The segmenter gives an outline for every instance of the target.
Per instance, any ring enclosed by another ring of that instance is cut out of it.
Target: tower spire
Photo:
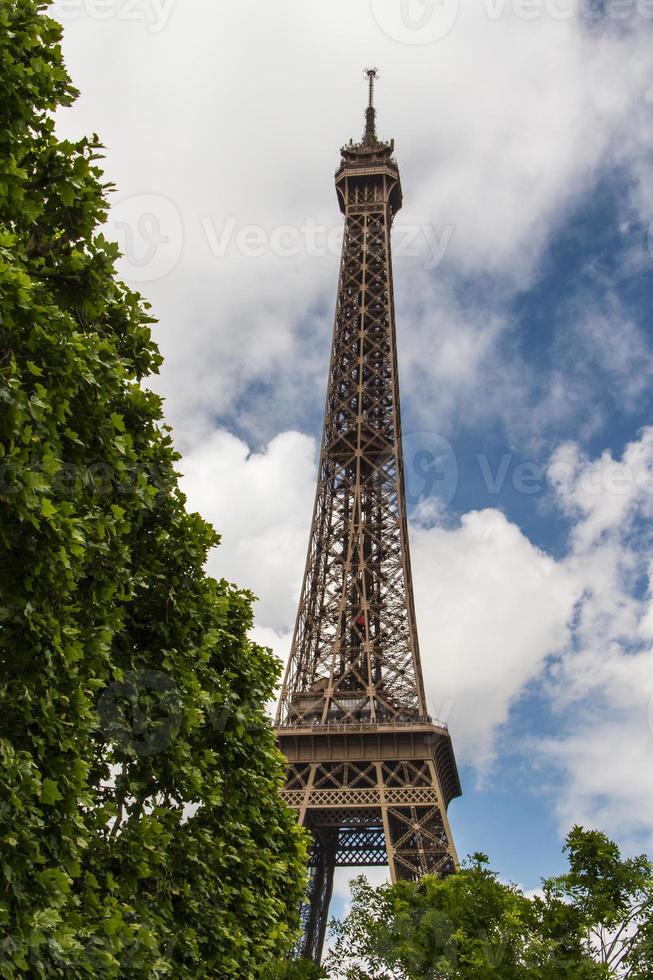
[[[374,87],[375,81],[379,76],[379,72],[377,68],[368,68],[363,71],[368,79],[369,92],[368,95],[368,104],[366,110],[366,121],[364,137],[364,143],[373,143],[377,141],[376,126],[376,110],[374,106]]]

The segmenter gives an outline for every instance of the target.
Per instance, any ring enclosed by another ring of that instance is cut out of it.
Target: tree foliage
[[[73,143],[57,139],[51,113],[76,97],[62,60],[59,27],[34,0],[9,0],[0,6],[0,695],[0,977],[169,976],[256,977],[292,936],[303,883],[304,841],[278,794],[283,765],[262,709],[277,681],[277,663],[269,652],[248,641],[252,596],[203,573],[205,558],[218,536],[198,515],[187,513],[174,470],[178,459],[161,416],[161,400],[142,384],[160,365],[146,304],[114,277],[117,249],[99,230],[107,211],[97,136]]]
[[[545,898],[541,903],[543,909],[574,908],[581,924],[582,945],[587,954],[606,966],[610,975],[640,980],[653,977],[653,864],[645,855],[624,859],[617,844],[598,831],[585,831],[576,826],[568,837],[565,848],[569,861],[569,872],[544,883]]]
[[[476,855],[456,874],[445,879],[426,877],[417,883],[404,881],[374,889],[361,877],[352,882],[353,907],[345,921],[331,924],[336,941],[329,963],[331,975],[356,980],[493,980],[552,980],[627,977],[637,980],[652,977],[653,891],[653,868],[646,857],[623,860],[616,845],[601,833],[574,828],[565,844],[570,866],[568,874],[545,881],[541,896],[527,897],[517,887],[502,883],[488,867],[486,855]]]
[[[327,973],[318,965],[307,959],[302,959],[296,960],[289,957],[284,957],[271,965],[268,970],[264,975],[264,980],[327,980]]]

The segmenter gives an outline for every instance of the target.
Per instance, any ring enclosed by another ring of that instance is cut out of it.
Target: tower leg
[[[307,958],[320,963],[328,921],[328,913],[332,893],[338,841],[338,828],[321,828],[314,831],[313,840],[309,862],[309,883],[305,902],[300,913],[303,926],[303,934],[298,944],[297,950],[298,956]]]
[[[417,880],[428,873],[443,876],[453,873],[458,863],[434,766],[430,759],[405,763],[377,764],[377,776],[380,793],[388,859],[392,882],[402,879]]]

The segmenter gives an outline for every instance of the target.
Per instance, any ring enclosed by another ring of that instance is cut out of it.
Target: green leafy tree
[[[515,886],[502,883],[487,865],[487,857],[477,854],[456,874],[445,879],[426,877],[419,882],[404,881],[374,889],[361,877],[352,883],[353,908],[345,921],[332,923],[335,942],[329,965],[332,975],[355,980],[509,980],[588,980],[611,977],[627,977],[637,980],[653,977],[653,870],[648,858],[622,859],[618,847],[602,833],[575,828],[566,840],[569,873],[545,882],[542,895],[529,899]]]
[[[569,872],[545,882],[545,898],[538,902],[542,916],[550,920],[575,915],[585,951],[608,969],[610,975],[642,980],[653,976],[653,863],[644,855],[628,859],[622,858],[619,847],[603,833],[575,827],[568,836],[565,849],[569,862]]]
[[[318,965],[307,959],[296,960],[289,958],[285,958],[271,965],[268,970],[264,975],[264,980],[327,980],[327,973]]]
[[[199,516],[187,512],[174,470],[178,459],[161,416],[161,400],[142,383],[160,364],[145,303],[113,275],[118,249],[99,232],[107,210],[97,137],[73,143],[57,139],[52,114],[77,96],[62,62],[59,25],[46,16],[46,5],[32,0],[6,0],[0,6],[0,863],[0,977],[258,977],[292,940],[303,883],[305,854],[303,836],[278,794],[283,765],[262,707],[276,687],[278,666],[271,653],[250,642],[251,595],[203,573],[206,554],[219,538]]]

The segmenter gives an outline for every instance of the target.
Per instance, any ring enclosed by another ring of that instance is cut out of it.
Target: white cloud
[[[350,892],[349,885],[349,881],[363,873],[372,886],[377,887],[385,883],[389,880],[389,869],[386,867],[369,867],[365,868],[347,867],[342,868],[337,868],[334,876],[333,895],[334,899],[345,904],[345,915],[349,910]]]
[[[586,319],[581,317],[572,332],[570,356],[582,356],[588,371],[598,368],[604,372],[618,396],[620,405],[628,410],[637,404],[645,390],[649,388],[653,375],[653,352],[642,329],[625,315],[615,300],[607,310],[587,310],[588,298],[584,296]]]
[[[457,528],[413,529],[411,549],[422,660],[429,699],[436,714],[446,713],[459,759],[484,770],[492,756],[496,732],[507,719],[511,705],[541,672],[546,658],[560,649],[567,641],[566,627],[578,596],[577,585],[561,566],[534,546],[500,511],[490,509],[466,514]]]
[[[276,436],[261,452],[252,452],[245,443],[225,431],[217,430],[184,458],[181,468],[183,472],[182,487],[187,495],[189,508],[200,512],[222,535],[221,545],[211,553],[208,565],[209,572],[219,578],[225,577],[254,592],[259,598],[255,608],[259,632],[255,638],[279,650],[294,620],[306,552],[315,482],[316,448],[314,440],[297,432],[286,432]]]
[[[565,775],[565,791],[557,794],[557,808],[563,825],[575,820],[598,825],[637,845],[653,843],[650,820],[653,805],[653,649],[650,645],[651,593],[643,593],[642,579],[650,579],[650,523],[653,481],[653,429],[647,427],[615,460],[608,451],[595,460],[584,457],[573,445],[562,446],[552,462],[565,477],[556,481],[560,501],[573,521],[569,554],[563,563],[584,592],[574,622],[573,640],[552,676],[550,692],[560,723],[560,736],[540,744],[544,758]]]
[[[642,431],[640,438],[626,446],[621,459],[615,459],[608,450],[597,459],[589,460],[574,443],[567,443],[559,447],[553,455],[549,467],[549,478],[556,488],[559,502],[567,514],[577,519],[573,532],[574,549],[581,554],[605,537],[622,538],[631,528],[633,520],[642,515],[650,515],[653,505],[653,479],[651,471],[653,456],[653,429],[647,428]]]
[[[650,815],[653,810],[653,781],[651,777],[653,750],[653,736],[647,711],[653,692],[653,685],[650,680],[653,661],[649,655],[647,685],[639,689],[630,686],[628,710],[617,713],[607,697],[608,705],[593,712],[584,710],[574,732],[558,740],[545,740],[541,747],[546,763],[564,776],[555,793],[557,813],[561,829],[566,830],[576,823],[589,827],[597,827],[617,837],[628,850],[649,849],[653,846]]]

